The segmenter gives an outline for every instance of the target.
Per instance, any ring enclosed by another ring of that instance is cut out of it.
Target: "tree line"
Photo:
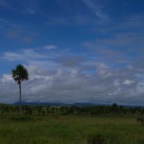
[[[140,115],[144,115],[144,108],[142,107],[131,107],[119,106],[116,104],[112,104],[114,105],[104,106],[72,106],[74,105],[66,106],[54,106],[42,105],[44,106],[36,105],[22,105],[23,113],[26,115],[44,115],[42,116],[53,114],[67,115],[71,115],[96,116],[106,115],[109,116],[113,115],[117,116],[122,115],[134,115],[138,116]],[[19,111],[19,107],[18,105],[14,105],[0,104],[0,113],[3,114],[15,114]]]

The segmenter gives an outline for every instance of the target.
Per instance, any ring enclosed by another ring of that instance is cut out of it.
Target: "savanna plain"
[[[53,108],[51,107],[32,107],[28,109],[26,105],[23,109],[23,113],[21,116],[18,112],[18,107],[8,106],[1,106],[0,121],[0,144],[144,144],[144,128],[143,123],[138,121],[138,117],[143,116],[141,113],[143,112],[141,108],[139,109],[133,109],[129,108],[125,110],[122,107],[124,114],[120,112],[120,108],[113,106],[107,108],[101,107],[81,108],[73,107]],[[109,109],[101,114],[97,111],[102,109]]]

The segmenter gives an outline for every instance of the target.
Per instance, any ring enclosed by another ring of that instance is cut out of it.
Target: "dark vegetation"
[[[144,134],[144,107],[129,107],[119,106],[116,104],[109,106],[64,106],[32,105],[22,105],[23,115],[19,115],[19,105],[12,105],[0,104],[0,143],[10,144],[26,144],[24,143],[31,144],[80,144],[78,143],[87,144],[120,144],[122,143],[127,144],[131,143],[132,144],[144,144],[143,132]]]
[[[132,115],[138,116],[140,117],[136,120],[139,122],[142,121],[142,118],[139,118],[144,115],[144,108],[142,107],[131,107],[119,106],[116,104],[114,104],[110,106],[72,106],[74,105],[66,106],[59,106],[37,105],[22,105],[22,107],[24,115],[41,115],[43,116],[51,114],[69,115],[72,115],[95,116],[108,115],[106,116],[115,115],[113,116]],[[16,105],[0,104],[0,113],[7,114],[17,114],[18,112],[18,107],[20,106]]]

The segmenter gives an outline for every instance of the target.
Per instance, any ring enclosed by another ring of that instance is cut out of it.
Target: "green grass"
[[[63,116],[59,115],[43,116],[29,116],[9,115],[0,115],[0,144],[144,144],[144,127],[140,126],[136,121],[136,118],[132,117],[101,117],[79,116]]]

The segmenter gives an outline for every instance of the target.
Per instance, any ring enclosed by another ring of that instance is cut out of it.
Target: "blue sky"
[[[22,64],[28,69],[30,78],[29,81],[23,83],[23,101],[28,102],[61,102],[66,103],[89,102],[105,104],[109,104],[116,103],[121,104],[140,105],[144,105],[144,41],[144,8],[143,10],[144,0],[122,0],[118,1],[114,0],[39,0],[27,0],[23,1],[13,0],[0,0],[0,64],[1,68],[0,73],[0,102],[5,103],[12,103],[18,101],[18,87],[16,83],[12,81],[11,74],[11,70],[18,64]]]

